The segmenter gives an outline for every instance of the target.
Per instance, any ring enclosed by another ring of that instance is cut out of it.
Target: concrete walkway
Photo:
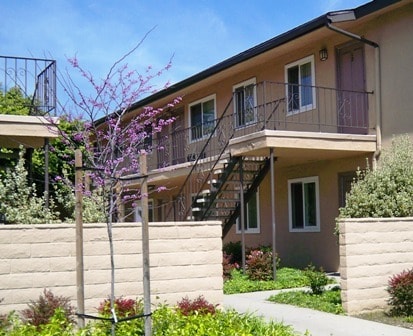
[[[224,306],[227,308],[232,308],[241,313],[253,313],[273,321],[282,322],[287,325],[291,325],[295,330],[303,334],[307,331],[313,336],[413,336],[413,330],[388,325],[347,316],[331,314],[304,308],[295,307],[290,305],[272,303],[265,300],[278,291],[266,291],[252,293],[224,295]]]

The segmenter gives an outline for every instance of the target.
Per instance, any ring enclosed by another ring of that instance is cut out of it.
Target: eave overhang
[[[151,105],[157,101],[172,95],[190,86],[225,70],[282,45],[326,26],[329,21],[329,17],[333,12],[329,12],[310,21],[253,47],[244,51],[202,71],[179,82],[170,86],[167,88],[142,99],[133,104],[130,108],[131,111],[140,108]],[[356,20],[399,2],[403,0],[375,0],[350,10],[354,12]],[[97,121],[97,124],[104,122],[105,117]]]
[[[44,146],[44,140],[56,138],[59,136],[57,126],[58,122],[57,118],[47,118],[39,116],[2,115],[0,115],[0,147],[11,148],[17,148],[21,145],[27,148],[38,148]]]

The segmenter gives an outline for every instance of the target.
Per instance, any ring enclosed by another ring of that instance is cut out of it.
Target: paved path
[[[388,325],[347,316],[330,314],[309,309],[296,307],[289,305],[281,304],[277,304],[266,301],[268,297],[278,292],[276,291],[264,291],[251,293],[227,295],[224,296],[224,307],[233,308],[239,312],[244,313],[244,312],[255,313],[267,319],[282,322],[287,325],[291,325],[295,330],[303,334],[308,330],[312,336],[413,336],[413,330]]]

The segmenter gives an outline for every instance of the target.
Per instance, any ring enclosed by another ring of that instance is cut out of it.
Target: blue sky
[[[143,71],[149,64],[155,69],[162,68],[173,55],[172,67],[162,79],[162,83],[168,81],[175,83],[240,52],[319,16],[329,11],[352,8],[367,2],[367,0],[214,0],[40,0],[0,0],[0,55],[42,58],[51,58],[57,60],[58,69],[62,72],[67,68],[69,72],[73,72],[66,58],[76,56],[83,67],[98,77],[103,77],[114,62],[134,47],[148,31],[154,28],[138,50],[127,61],[130,67]]]

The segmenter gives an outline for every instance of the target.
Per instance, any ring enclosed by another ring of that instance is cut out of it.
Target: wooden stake
[[[83,252],[83,227],[82,210],[83,194],[82,195],[83,186],[82,154],[78,148],[75,152],[75,211],[76,233],[76,272],[77,294],[77,298],[78,314],[84,314],[84,275]],[[78,327],[82,329],[85,325],[84,317],[78,317]]]

